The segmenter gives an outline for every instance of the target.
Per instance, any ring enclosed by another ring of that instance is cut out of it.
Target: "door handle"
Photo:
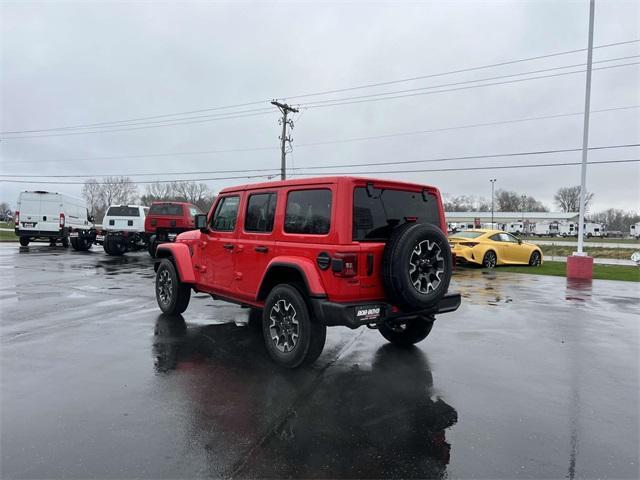
[[[260,253],[268,253],[268,247],[264,246],[257,246],[253,249],[257,252]]]
[[[224,248],[228,250],[232,250],[234,249],[234,245],[232,244],[224,244],[223,247]]]

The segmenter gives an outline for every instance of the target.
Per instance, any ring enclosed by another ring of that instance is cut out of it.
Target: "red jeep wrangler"
[[[152,258],[155,258],[155,253],[158,245],[162,243],[174,241],[178,234],[195,229],[194,216],[203,213],[198,207],[190,203],[180,202],[156,201],[151,204],[149,211],[145,219],[145,231],[149,236],[148,251]]]
[[[341,325],[356,328],[364,325],[378,329],[387,340],[398,345],[411,345],[424,339],[431,331],[436,314],[454,311],[460,306],[460,294],[447,292],[452,272],[452,262],[440,192],[434,187],[393,181],[346,177],[327,177],[281,181],[228,188],[221,192],[209,214],[195,216],[196,230],[180,234],[175,242],[158,245],[156,265],[156,300],[164,313],[182,313],[188,306],[191,290],[208,293],[214,298],[262,310],[262,331],[269,355],[280,364],[291,368],[316,360],[324,346],[327,326]]]

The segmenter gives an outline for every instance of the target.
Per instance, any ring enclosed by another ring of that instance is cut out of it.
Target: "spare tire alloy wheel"
[[[297,344],[300,332],[299,330],[300,326],[297,317],[297,313],[292,304],[285,299],[279,299],[272,307],[269,316],[270,321],[269,332],[276,348],[283,353],[287,353],[294,349]]]
[[[409,274],[414,287],[420,294],[428,294],[433,291],[435,291],[442,281],[445,270],[445,263],[440,246],[435,242],[428,240],[424,240],[416,244],[416,245],[411,253],[409,261]]]
[[[447,292],[452,272],[452,261],[449,243],[446,236],[437,226],[426,223],[406,223],[394,229],[385,248],[383,262],[383,279],[386,293],[395,305],[404,311],[409,312],[429,309],[435,306]]]

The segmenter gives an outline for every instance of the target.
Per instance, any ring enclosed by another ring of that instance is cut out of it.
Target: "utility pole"
[[[490,228],[494,228],[494,183],[498,180],[496,179],[490,179],[491,185],[491,221],[492,227]]]
[[[298,109],[291,107],[285,103],[281,103],[275,100],[270,103],[278,108],[282,112],[283,116],[280,120],[282,127],[282,132],[280,137],[281,143],[281,180],[286,180],[286,142],[292,142],[292,138],[287,136],[287,126],[290,126],[293,130],[294,125],[292,120],[287,118],[289,112],[297,113]]]
[[[522,200],[522,221],[524,225],[524,216],[526,200],[527,196],[524,194],[521,196]]]

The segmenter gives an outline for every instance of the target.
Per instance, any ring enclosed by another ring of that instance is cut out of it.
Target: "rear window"
[[[458,232],[454,234],[450,235],[450,237],[461,238],[476,238],[482,235],[483,235],[484,232],[469,231],[461,231],[463,232]]]
[[[417,192],[389,189],[372,189],[368,192],[365,187],[358,187],[354,189],[353,236],[353,241],[386,241],[395,227],[409,220],[421,223],[430,223],[440,227],[438,203],[435,197],[427,193],[425,198],[422,192]]]
[[[182,216],[183,212],[183,208],[182,205],[176,204],[154,204],[150,206],[149,215],[157,215],[178,216]]]
[[[106,216],[110,216],[133,217],[139,217],[140,215],[138,207],[120,206],[113,206],[108,209]]]

